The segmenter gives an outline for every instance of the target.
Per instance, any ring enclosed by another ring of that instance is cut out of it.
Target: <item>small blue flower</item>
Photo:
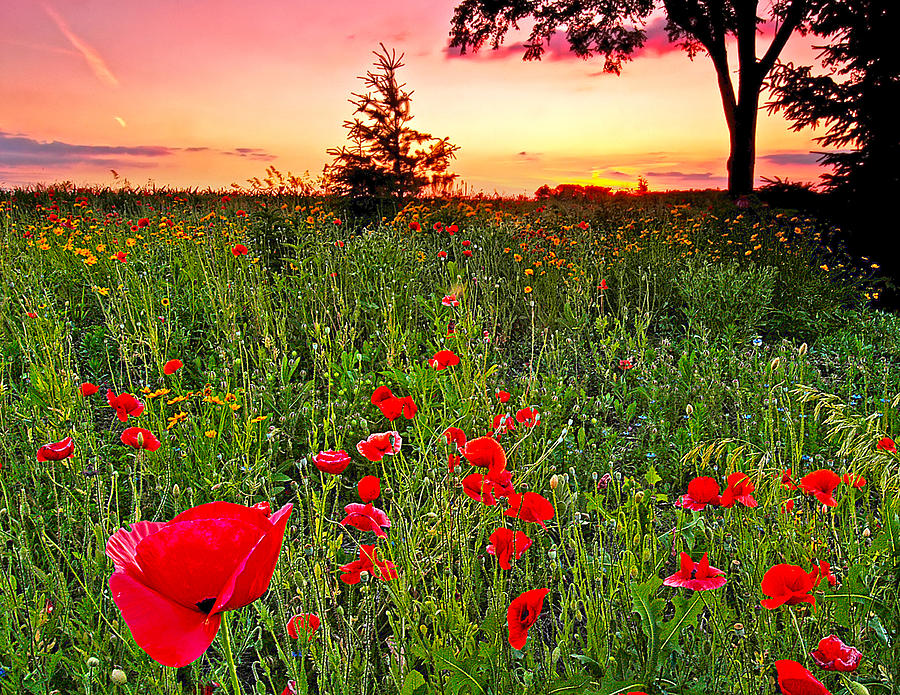
[[[654,452],[650,452],[647,454],[647,458],[652,459],[656,457],[656,455]]]
[[[757,337],[752,340],[752,344],[757,347],[762,346],[763,342],[761,338]]]

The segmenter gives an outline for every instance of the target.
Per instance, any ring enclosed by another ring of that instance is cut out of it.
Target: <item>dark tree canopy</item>
[[[350,101],[356,108],[354,120],[344,122],[351,145],[326,151],[335,161],[325,169],[326,182],[335,191],[356,200],[389,199],[400,201],[427,188],[438,194],[447,189],[457,176],[449,172],[449,166],[458,148],[446,138],[439,139],[413,129],[409,124],[413,117],[410,112],[412,92],[407,92],[404,84],[398,82],[396,73],[402,66],[403,55],[397,56],[396,51],[389,52],[382,43],[380,52],[375,50],[375,69],[361,78],[369,92],[354,95]]]
[[[756,128],[760,94],[764,81],[794,30],[805,30],[813,9],[824,0],[773,0],[767,2],[766,16],[759,16],[760,0],[463,0],[456,6],[451,29],[451,47],[476,50],[486,44],[498,49],[509,29],[519,29],[519,22],[530,18],[534,23],[523,55],[526,60],[540,59],[554,33],[563,31],[572,52],[584,58],[603,56],[605,71],[619,74],[625,61],[632,57],[646,40],[645,25],[653,10],[663,9],[667,17],[668,40],[681,46],[691,58],[706,52],[714,66],[730,136],[730,154],[728,162],[729,191],[738,195],[753,189]],[[759,25],[766,21],[777,23],[773,39],[761,57],[756,56],[756,42]],[[734,86],[726,41],[732,37],[737,41],[738,85]]]
[[[823,146],[840,149],[823,155],[820,161],[834,167],[833,173],[822,175],[830,189],[855,199],[868,195],[883,199],[889,192],[900,193],[900,134],[898,128],[897,106],[900,102],[900,55],[893,43],[900,20],[900,3],[896,0],[856,0],[849,2],[832,0],[824,4],[811,23],[811,31],[828,41],[819,54],[822,70],[816,70],[811,66],[778,65],[771,80],[772,101],[767,106],[774,111],[781,110],[795,130],[824,126],[825,132],[815,140]]]

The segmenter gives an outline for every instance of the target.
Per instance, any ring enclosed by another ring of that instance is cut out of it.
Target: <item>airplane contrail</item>
[[[65,21],[55,10],[45,3],[42,4],[43,9],[73,46],[84,58],[95,75],[102,81],[112,86],[118,86],[119,82],[109,69],[97,51],[72,32]]]

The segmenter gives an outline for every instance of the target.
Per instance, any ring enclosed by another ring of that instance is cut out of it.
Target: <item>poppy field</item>
[[[900,692],[900,475],[896,442],[900,393],[900,321],[871,307],[874,267],[848,259],[828,225],[797,212],[712,193],[617,195],[596,201],[420,200],[376,218],[357,219],[335,201],[275,186],[244,192],[42,189],[0,193],[0,693],[265,694],[300,693],[706,695],[886,693]]]

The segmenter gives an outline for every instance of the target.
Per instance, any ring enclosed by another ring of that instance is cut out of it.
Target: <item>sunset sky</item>
[[[236,1],[2,0],[0,57],[0,188],[66,180],[82,184],[113,184],[112,168],[135,185],[223,187],[262,175],[270,164],[285,173],[318,175],[328,160],[324,150],[344,143],[343,121],[351,116],[350,93],[362,89],[357,76],[368,70],[380,42],[407,55],[400,76],[413,91],[413,126],[461,146],[453,169],[472,191],[532,194],[541,184],[574,183],[629,186],[642,174],[656,190],[724,187],[728,137],[712,65],[704,55],[692,61],[665,41],[662,19],[650,22],[648,47],[617,76],[603,74],[601,59],[584,61],[567,52],[561,36],[541,63],[521,61],[523,33],[508,36],[504,49],[460,57],[447,47],[454,0],[347,0],[331,3],[299,3],[289,0]],[[820,173],[811,132],[792,133],[783,119],[763,114],[759,124],[757,175],[814,181]],[[815,53],[808,38],[793,36],[781,58],[808,63]]]

